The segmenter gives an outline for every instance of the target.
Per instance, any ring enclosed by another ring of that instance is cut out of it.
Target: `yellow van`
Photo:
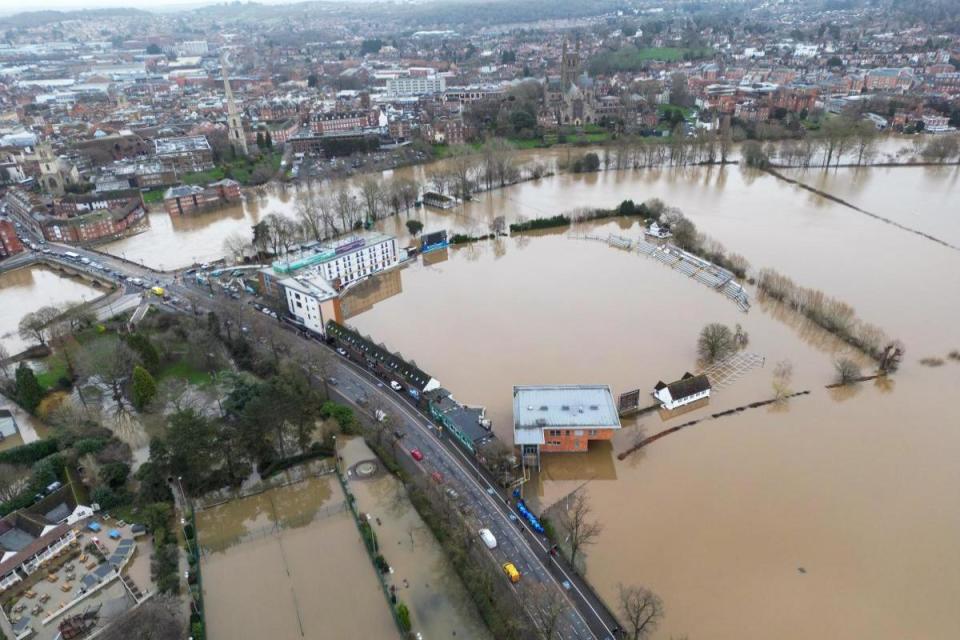
[[[503,570],[512,583],[517,583],[520,581],[521,575],[513,563],[508,562],[502,565]]]
[[[157,286],[153,286],[155,287],[152,287],[152,291],[155,295],[159,296],[163,296],[165,294],[165,290],[161,287]]]

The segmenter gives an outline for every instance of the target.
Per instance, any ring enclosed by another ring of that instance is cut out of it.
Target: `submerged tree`
[[[647,587],[637,586],[624,587],[621,583],[619,590],[620,611],[626,626],[627,637],[633,640],[642,640],[649,637],[657,627],[664,614],[662,599]]]
[[[705,364],[711,364],[727,357],[736,351],[737,343],[734,334],[729,327],[719,323],[712,323],[705,326],[700,333],[697,345],[697,351],[700,358]]]
[[[580,490],[568,498],[564,509],[560,512],[559,521],[561,527],[567,533],[570,550],[570,562],[575,567],[576,558],[582,548],[595,543],[597,538],[603,529],[602,524],[590,519],[592,511],[585,491]]]

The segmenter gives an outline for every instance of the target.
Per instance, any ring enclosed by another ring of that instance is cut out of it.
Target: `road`
[[[549,543],[518,520],[506,498],[474,460],[431,423],[430,419],[408,401],[405,395],[397,393],[361,366],[335,354],[330,348],[256,311],[250,306],[221,293],[214,294],[177,273],[159,272],[116,257],[77,247],[67,247],[49,243],[50,254],[32,256],[68,265],[117,282],[127,293],[144,290],[129,283],[129,278],[140,278],[152,285],[162,285],[174,300],[165,302],[157,298],[154,303],[174,311],[198,313],[213,310],[223,317],[237,318],[244,326],[255,323],[275,331],[272,335],[292,353],[317,355],[317,360],[333,361],[331,373],[339,383],[329,388],[332,394],[364,411],[358,400],[369,406],[372,397],[393,416],[390,427],[404,434],[398,443],[398,456],[409,456],[411,449],[418,448],[425,458],[416,466],[428,475],[436,471],[442,474],[444,487],[456,491],[459,500],[467,504],[473,517],[495,535],[498,545],[489,553],[498,567],[508,561],[514,563],[522,575],[522,582],[534,581],[558,592],[569,605],[562,613],[557,637],[567,640],[582,639],[613,640],[616,622],[585,582],[548,553]],[[70,251],[106,267],[99,269],[61,257],[64,251]],[[17,264],[31,260],[24,255]],[[8,268],[6,263],[0,263],[0,270]],[[412,464],[412,456],[405,463]]]

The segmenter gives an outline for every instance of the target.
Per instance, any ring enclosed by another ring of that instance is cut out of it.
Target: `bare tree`
[[[7,379],[11,378],[11,372],[12,372],[9,352],[4,344],[0,343],[0,375],[3,379]]]
[[[78,360],[80,370],[87,378],[98,377],[111,389],[114,399],[118,405],[118,411],[123,409],[123,386],[131,374],[137,357],[125,342],[114,336],[107,336],[86,344],[80,352]]]
[[[7,502],[18,496],[28,485],[30,478],[30,474],[23,469],[19,469],[13,465],[4,463],[0,465],[0,502]]]
[[[160,593],[137,607],[128,610],[122,614],[98,636],[102,640],[125,640],[136,637],[140,640],[180,640],[184,637],[187,622],[184,618],[184,608],[176,597]]]
[[[490,231],[495,235],[500,235],[506,232],[507,227],[506,222],[505,216],[496,216],[493,220],[490,225]]]
[[[736,340],[734,334],[727,326],[717,323],[713,323],[705,326],[702,330],[698,339],[697,348],[698,354],[703,362],[710,364],[727,357],[736,351]]]
[[[251,245],[245,236],[237,232],[233,232],[225,237],[222,242],[222,247],[225,253],[236,258],[242,258],[247,250]]]
[[[569,604],[557,588],[551,584],[530,582],[520,593],[521,600],[524,608],[534,623],[536,637],[542,640],[554,640],[561,637],[560,632],[560,626],[564,612],[568,609]]]
[[[628,637],[634,640],[642,640],[648,637],[657,627],[664,614],[663,604],[661,599],[652,591],[645,587],[635,586],[625,587],[621,584],[619,588],[620,611],[625,621]]]
[[[383,190],[380,181],[372,177],[368,177],[361,182],[360,190],[361,196],[369,221],[377,221],[380,217],[380,208],[383,198]]]
[[[25,314],[19,322],[18,331],[21,338],[26,341],[34,340],[42,346],[46,346],[51,324],[62,312],[56,306],[43,306],[33,312]]]
[[[777,363],[774,370],[772,383],[776,401],[780,402],[784,401],[791,392],[790,385],[793,374],[793,364],[788,360],[784,360]]]
[[[835,360],[834,364],[836,372],[836,383],[842,385],[847,385],[857,381],[862,377],[861,367],[855,361],[850,358],[842,357]]]
[[[567,534],[570,551],[570,562],[576,569],[576,558],[582,548],[595,543],[597,538],[603,529],[602,524],[590,519],[592,510],[587,499],[586,491],[581,489],[568,497],[559,517],[559,523],[561,527]]]
[[[353,228],[355,220],[357,207],[354,197],[345,187],[341,187],[334,196],[333,209],[339,217],[341,222],[341,229],[345,232]]]

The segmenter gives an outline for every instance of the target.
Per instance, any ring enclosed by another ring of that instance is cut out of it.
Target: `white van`
[[[479,535],[485,544],[489,549],[493,549],[497,547],[497,541],[495,537],[489,529],[484,528],[484,529],[479,530]]]

